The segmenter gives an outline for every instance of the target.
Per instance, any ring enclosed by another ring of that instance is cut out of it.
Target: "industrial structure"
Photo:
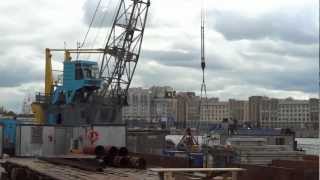
[[[199,109],[200,107],[199,113],[200,111],[200,117],[202,121],[207,121],[207,117],[206,117],[204,112],[207,111],[208,105],[207,93],[207,89],[205,81],[205,70],[206,66],[205,57],[205,19],[206,15],[205,12],[204,1],[202,0],[201,15],[201,61],[202,79],[201,89],[200,100],[200,104]]]
[[[142,1],[121,0],[114,19],[111,30],[104,48],[92,49],[86,49],[82,48],[88,34],[88,32],[81,46],[75,49],[46,49],[45,88],[45,93],[39,93],[36,97],[36,101],[32,104],[32,108],[38,123],[67,124],[75,125],[80,124],[107,123],[115,122],[121,124],[121,108],[127,104],[127,99],[128,91],[139,59],[143,37],[150,1],[146,0]],[[62,51],[65,55],[62,80],[54,81],[53,77],[51,61],[52,61],[52,52]],[[78,59],[80,54],[93,54],[100,54],[102,58],[96,61],[91,61],[86,59],[82,60]],[[91,25],[88,31],[90,31]]]

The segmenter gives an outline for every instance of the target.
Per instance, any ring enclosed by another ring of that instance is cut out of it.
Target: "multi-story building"
[[[260,117],[259,118],[261,127],[269,127],[267,128],[277,127],[278,117],[278,106],[279,102],[278,99],[263,97],[260,102],[259,113]]]
[[[179,122],[183,122],[188,121],[189,117],[189,108],[191,99],[195,97],[195,93],[193,92],[181,92],[177,93],[177,121]]]
[[[181,93],[177,93],[177,121],[179,124],[183,124],[183,128],[184,126],[185,128],[187,119],[188,113],[188,101],[189,97],[187,93],[179,92]]]
[[[176,93],[173,88],[169,87],[152,87],[151,89],[150,87],[152,100],[151,103],[151,122],[176,122],[177,120],[177,102]]]
[[[200,97],[198,96],[193,96],[189,99],[188,104],[188,112],[187,121],[192,122],[198,122],[200,119]]]
[[[153,98],[169,98],[174,97],[176,96],[176,92],[172,87],[168,86],[154,86],[150,88],[151,96]]]
[[[125,121],[135,120],[140,121],[150,122],[151,114],[151,108],[150,110],[151,104],[151,93],[149,89],[137,88],[130,88],[128,92],[128,106],[123,107],[122,110],[122,116]]]
[[[300,129],[303,128],[312,129],[317,129],[319,124],[319,100],[313,98],[309,100],[298,100],[291,98],[284,99],[280,99],[270,98],[262,96],[253,96],[249,98],[249,118],[254,125],[258,127],[284,128]]]
[[[175,122],[177,119],[177,99],[173,98],[156,98],[152,100],[152,114],[151,119],[152,117],[152,122]]]
[[[310,117],[309,105],[309,101],[307,100],[297,100],[290,98],[286,98],[288,99],[283,99],[279,100],[278,118],[277,123],[277,127],[288,128],[295,128],[293,129],[300,128],[308,128],[312,127],[312,123]]]
[[[208,121],[212,123],[223,123],[221,122],[225,119],[230,119],[229,107],[229,103],[227,102],[219,101],[219,99],[217,98],[212,98],[214,99],[209,99],[207,105],[203,105],[201,109],[200,118],[201,121]]]
[[[259,127],[261,126],[260,117],[260,108],[262,99],[267,97],[259,96],[252,96],[250,97],[249,98],[249,118],[250,124],[251,122],[253,126]]]
[[[318,129],[319,127],[319,107],[320,109],[319,103],[319,99],[314,98],[310,98],[312,99],[309,99],[309,106],[310,120],[313,129]]]
[[[233,120],[237,120],[238,122],[238,123],[242,124],[248,121],[249,121],[249,105],[248,101],[241,100],[229,99],[229,108],[230,118]]]
[[[128,92],[128,106],[123,107],[122,112],[122,116],[125,121],[134,121],[134,120],[138,121],[151,122],[151,123],[165,121],[175,122],[177,119],[177,101],[175,91],[170,87],[151,87],[150,89],[136,88],[130,88]]]
[[[221,123],[224,119],[233,120],[237,120],[239,125],[249,121],[253,126],[258,127],[283,128],[288,128],[297,129],[301,128],[306,129],[318,129],[319,125],[319,99],[314,98],[307,100],[296,100],[291,98],[283,99],[276,99],[263,96],[255,96],[249,97],[249,101],[231,99],[227,102],[221,101],[217,98],[211,98],[206,101],[201,101],[200,97],[193,92],[181,92],[176,94],[175,89],[167,87],[153,87],[149,89],[137,88],[130,88],[128,94],[128,104],[130,105],[123,108],[123,119],[127,121],[133,120],[156,123],[161,122],[177,123],[181,127],[185,127],[190,126],[195,127],[206,122],[213,123]]]
[[[190,122],[198,122],[199,120],[199,99],[200,101],[199,97],[196,96],[194,92],[180,92],[178,93],[177,94],[177,121],[180,126],[185,128],[188,125],[193,123]]]

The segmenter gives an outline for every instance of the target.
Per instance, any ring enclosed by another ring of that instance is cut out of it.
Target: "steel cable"
[[[82,48],[86,42],[88,36],[94,21],[97,13],[101,4],[102,0],[99,0],[99,1],[95,10],[92,18],[87,31],[85,35],[82,43],[79,47],[80,48]]]

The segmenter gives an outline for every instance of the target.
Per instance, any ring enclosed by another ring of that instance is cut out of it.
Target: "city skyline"
[[[249,99],[250,97],[255,96],[259,96],[271,98],[282,99],[289,99],[291,98],[297,100],[308,100],[314,98],[320,98],[318,97],[311,97],[298,99],[290,96],[286,97],[280,97],[282,98],[276,97],[268,96],[264,94],[255,94],[250,96],[242,98],[230,97],[229,98],[227,97],[223,98],[214,96],[207,96],[208,99],[213,98],[218,98],[218,101],[222,102],[226,102],[230,100],[240,100],[244,101]],[[22,111],[13,111],[18,113],[22,112],[23,113],[25,108],[28,109],[32,108],[30,107],[25,107],[25,105],[30,106],[33,100],[33,98],[32,94],[28,93],[26,93],[26,95],[21,103]],[[140,86],[135,87],[131,87],[128,89],[138,89],[140,88],[144,90],[149,89],[153,87],[168,87],[173,89],[178,93],[186,93],[188,92],[195,93],[196,96],[200,97],[200,89],[197,93],[197,91],[179,91],[174,88],[175,87],[167,86],[158,86],[154,85],[149,87],[138,87]],[[0,106],[4,107],[6,106],[4,106],[0,104]],[[8,109],[11,110],[13,109]]]
[[[290,98],[298,100],[306,100],[314,98],[319,99],[319,96],[317,95],[312,96],[304,98],[297,98],[290,96],[270,96],[266,94],[253,94],[242,98],[230,97],[226,97],[222,98],[217,96],[211,96],[207,95],[208,99],[211,98],[218,98],[220,102],[221,101],[228,101],[229,99],[244,100],[248,100],[249,98],[250,97],[255,96],[259,96],[271,98],[282,99],[286,99]],[[200,85],[198,91],[189,91],[179,90],[177,89],[173,86],[166,85],[160,86],[156,85],[152,85],[150,86],[143,87],[141,86],[136,86],[128,88],[130,89],[137,89],[135,88],[149,89],[153,87],[168,87],[173,89],[178,93],[186,93],[188,92],[195,93],[197,97],[198,95],[200,98]]]
[[[251,96],[246,100],[230,99],[227,101],[220,101],[218,97],[209,98],[207,103],[201,104],[201,99],[193,92],[177,92],[171,87],[167,86],[161,87],[157,85],[147,89],[141,88],[133,88],[129,89],[128,98],[128,106],[124,107],[122,113],[123,119],[127,122],[144,122],[159,123],[163,121],[172,123],[174,122],[180,124],[202,122],[208,122],[217,124],[221,124],[225,119],[230,121],[236,120],[240,124],[250,123],[253,127],[276,128],[312,128],[310,129],[318,128],[319,122],[319,99],[313,98],[305,100],[289,98],[284,99],[280,99],[264,96]]]
[[[217,97],[208,97],[208,103],[204,106],[200,106],[200,97],[194,92],[180,92],[169,86],[153,86],[149,88],[137,87],[130,88],[128,94],[128,106],[123,107],[122,114],[123,120],[127,122],[136,122],[159,123],[162,121],[173,123],[179,127],[186,123],[205,122],[207,121],[211,123],[220,124],[226,119],[230,121],[237,120],[238,124],[250,123],[252,126],[268,128],[307,128],[311,129],[318,128],[319,114],[319,98],[301,99],[296,99],[290,98],[278,99],[273,97],[261,96],[251,96],[244,100],[236,99],[231,98],[227,100],[222,100]]]

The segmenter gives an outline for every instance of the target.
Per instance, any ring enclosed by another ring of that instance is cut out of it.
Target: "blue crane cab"
[[[55,86],[52,100],[52,104],[69,104],[77,102],[85,101],[90,94],[101,87],[102,80],[99,79],[98,68],[98,64],[95,62],[83,60],[77,60],[75,61],[64,61],[63,76],[63,80],[62,84]]]

